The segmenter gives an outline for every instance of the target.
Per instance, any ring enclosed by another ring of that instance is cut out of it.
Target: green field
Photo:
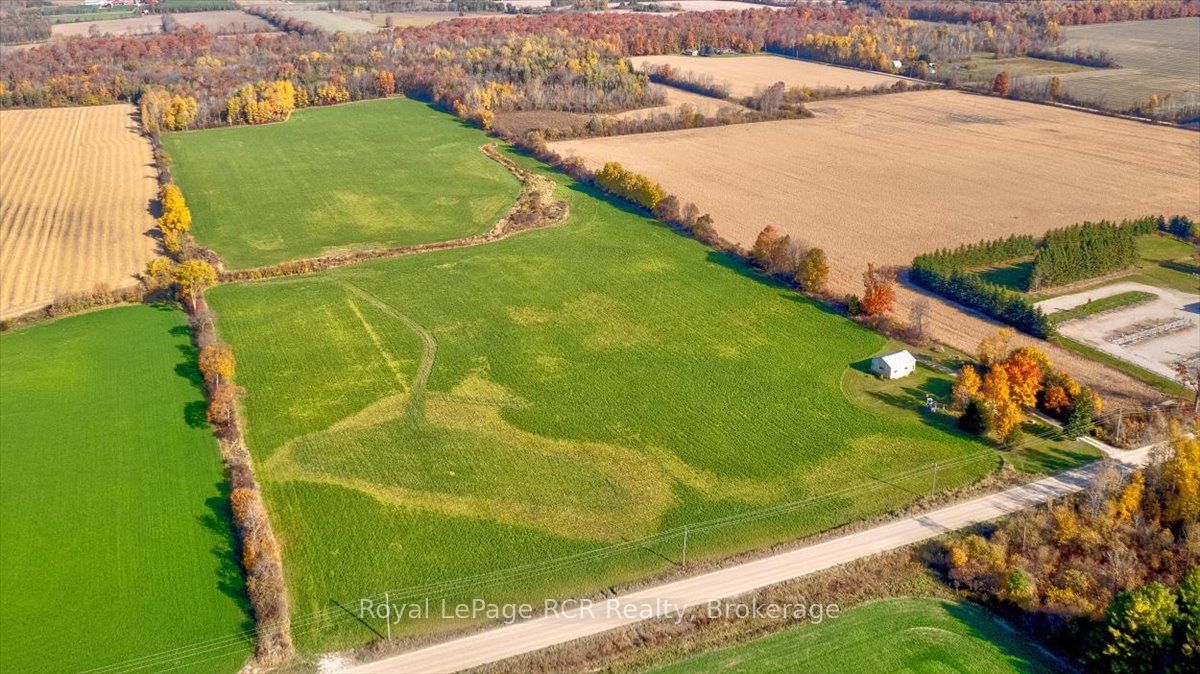
[[[281,539],[296,617],[334,610],[296,638],[309,651],[360,642],[376,635],[338,609],[373,594],[441,581],[592,551],[703,521],[811,498],[786,514],[691,534],[688,558],[722,554],[818,531],[908,502],[929,492],[930,470],[898,475],[934,461],[972,455],[971,461],[938,469],[938,485],[951,488],[995,468],[999,456],[977,441],[942,431],[909,409],[868,410],[849,401],[841,388],[843,372],[882,348],[886,340],[785,288],[768,285],[742,265],[549,171],[572,210],[567,223],[483,246],[359,264],[311,276],[220,286],[209,292],[221,332],[238,354],[249,444]],[[481,594],[496,602],[585,593],[668,567],[678,557],[680,540],[673,536],[530,577],[487,582]],[[455,599],[482,595],[439,591]]]
[[[0,506],[5,516],[0,545],[0,670],[9,672],[78,671],[125,661],[208,639],[226,637],[251,626],[239,569],[232,553],[223,473],[217,447],[204,418],[204,400],[183,314],[175,309],[138,306],[100,311],[0,335]],[[250,653],[249,644],[234,639],[199,671],[234,671]],[[147,668],[163,672],[171,660],[150,660]]]
[[[749,674],[787,673],[803,671],[866,674],[901,672],[954,672],[991,673],[1061,671],[1063,665],[1029,644],[1029,640],[979,606],[933,599],[905,598],[868,603],[851,609],[836,618],[825,618],[820,624],[799,626],[733,647],[702,655],[654,670],[655,674],[689,674],[693,672],[715,672]]]
[[[161,141],[174,160],[173,173],[194,214],[193,232],[198,242],[218,252],[228,268],[253,267],[330,252],[454,239],[486,231],[513,205],[521,186],[509,172],[477,149],[489,140],[484,135],[422,103],[408,99],[396,98],[296,111],[286,123],[168,134]]]

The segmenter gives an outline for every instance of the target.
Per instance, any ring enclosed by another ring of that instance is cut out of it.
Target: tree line
[[[915,284],[1007,323],[1035,336],[1044,338],[1051,334],[1052,327],[1044,312],[1032,305],[1024,295],[984,279],[972,270],[985,265],[998,263],[1032,254],[1036,248],[1033,238],[1028,236],[1013,236],[1008,238],[965,245],[955,250],[944,249],[936,252],[917,256],[913,262],[909,277]]]
[[[1155,231],[1157,220],[1153,217],[1118,224],[1102,221],[1095,223],[1087,222],[1047,232],[1035,255],[1027,289],[1033,290],[1062,285],[1118,271],[1132,266],[1139,258],[1135,235]]]

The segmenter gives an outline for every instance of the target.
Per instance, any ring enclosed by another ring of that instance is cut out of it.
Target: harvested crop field
[[[620,119],[637,119],[664,113],[675,113],[681,106],[690,105],[695,111],[708,116],[714,116],[723,108],[732,111],[741,112],[747,110],[742,106],[728,101],[683,90],[675,87],[652,84],[652,88],[662,92],[665,97],[664,105],[655,107],[631,110],[617,113],[611,116]]]
[[[1100,49],[1110,53],[1120,67],[1116,69],[1091,69],[1061,76],[1064,88],[1071,95],[1086,100],[1093,100],[1114,108],[1123,109],[1146,103],[1151,95],[1168,96],[1163,106],[1200,105],[1200,17],[1072,26],[1064,29],[1065,41],[1062,47],[1070,52],[1076,49]]]
[[[293,6],[276,6],[270,8],[285,17],[310,22],[318,28],[331,32],[364,33],[379,30],[380,27],[370,22],[369,18],[358,18],[357,14],[307,9],[299,9]]]
[[[812,103],[813,119],[750,124],[621,137],[566,141],[552,145],[559,153],[581,155],[593,166],[616,160],[661,182],[667,191],[712,213],[721,234],[749,247],[762,227],[772,223],[808,244],[825,248],[831,263],[831,289],[837,293],[861,292],[861,274],[867,262],[906,265],[920,252],[1014,233],[1041,234],[1049,229],[1089,219],[1136,217],[1151,213],[1200,214],[1200,137],[1192,132],[1091,115],[1051,107],[949,91],[930,91]],[[960,348],[971,349],[992,325],[941,305],[931,317],[940,338]],[[903,320],[916,293],[904,292],[898,315]]]
[[[643,64],[668,65],[679,72],[711,76],[716,83],[729,83],[731,97],[738,98],[754,95],[757,89],[767,88],[779,80],[789,87],[800,86],[814,89],[835,88],[859,89],[891,84],[902,79],[890,75],[771,55],[732,56],[728,57],[695,57],[682,55],[631,57],[635,66],[641,68]]]
[[[14,315],[47,304],[59,294],[87,290],[100,283],[115,287],[131,285],[155,249],[155,240],[146,234],[156,225],[148,207],[157,190],[150,145],[136,130],[130,105],[0,111],[0,192],[5,196],[0,207],[0,316]]]
[[[62,23],[52,26],[52,36],[86,36],[91,34],[93,28],[102,35],[142,35],[162,32],[162,15],[145,15],[130,18]],[[189,27],[199,25],[214,33],[224,34],[274,31],[273,27],[263,19],[238,10],[178,13],[172,15],[181,25]]]

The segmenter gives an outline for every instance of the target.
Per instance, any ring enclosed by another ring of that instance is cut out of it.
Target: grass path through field
[[[420,337],[423,348],[421,359],[410,389],[409,416],[415,419],[420,419],[424,411],[424,401],[426,386],[436,357],[437,343],[433,335],[422,326],[375,295],[347,280],[341,280],[340,284],[347,289],[370,302],[382,311],[398,320]]]

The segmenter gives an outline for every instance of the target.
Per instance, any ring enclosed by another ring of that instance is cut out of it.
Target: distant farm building
[[[906,350],[902,350],[873,358],[871,362],[871,368],[872,372],[886,379],[897,379],[911,374],[915,371],[916,361],[913,355]]]

